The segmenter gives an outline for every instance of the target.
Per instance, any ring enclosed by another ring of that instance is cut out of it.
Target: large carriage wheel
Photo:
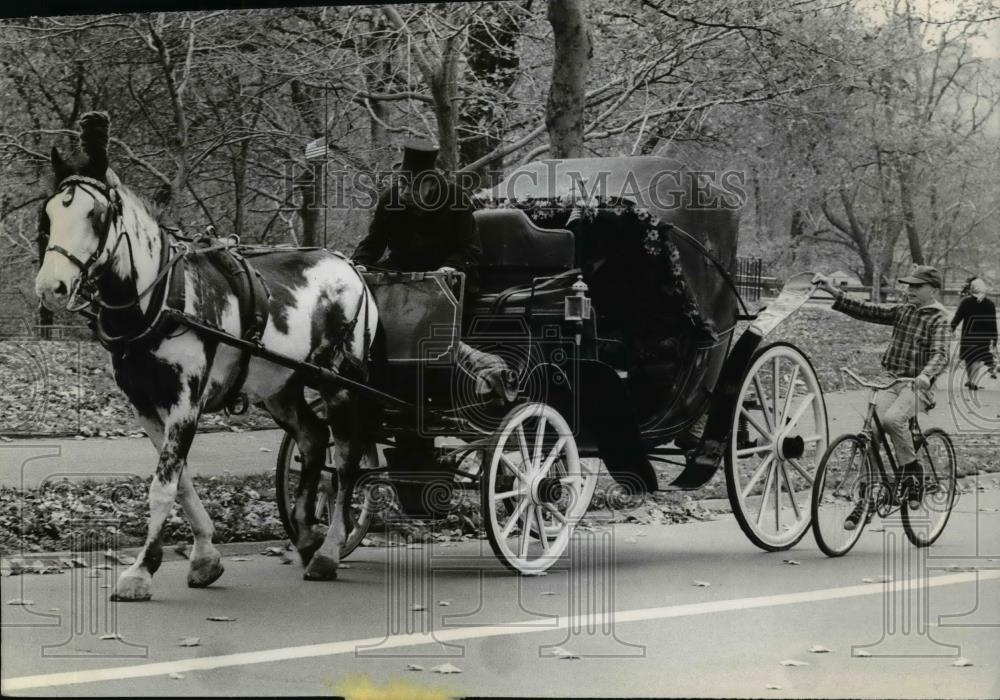
[[[283,437],[278,453],[275,477],[276,497],[280,520],[288,537],[295,543],[298,535],[298,526],[292,514],[295,499],[301,476],[302,459],[294,439],[287,432]],[[345,558],[359,546],[370,528],[375,506],[370,482],[363,478],[358,478],[348,511],[349,522],[348,531],[340,551],[340,557]],[[316,519],[324,526],[330,523],[334,513],[334,504],[329,498],[323,482],[331,479],[335,470],[332,445],[326,449],[326,460],[316,498]],[[325,416],[325,404],[318,400],[310,405],[320,418]]]
[[[740,387],[726,461],[727,492],[736,518],[747,537],[757,546],[768,551],[777,551],[791,548],[803,537],[810,524],[811,491],[816,472],[829,440],[825,402],[818,378],[810,362],[800,350],[789,343],[776,342],[758,350]]]
[[[505,566],[520,573],[531,574],[543,572],[555,563],[568,546],[574,527],[586,512],[596,485],[596,474],[585,470],[581,463],[571,428],[559,412],[547,404],[529,403],[512,408],[498,430],[482,476],[482,509],[487,535],[494,553]]]

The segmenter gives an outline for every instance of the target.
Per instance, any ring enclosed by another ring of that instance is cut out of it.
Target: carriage
[[[675,161],[656,157],[545,160],[521,167],[492,189],[478,193],[475,215],[483,247],[479,293],[467,299],[461,275],[370,270],[365,279],[377,302],[386,337],[385,369],[363,389],[383,404],[378,463],[367,464],[355,490],[342,557],[360,545],[377,512],[391,501],[407,516],[445,516],[456,492],[478,494],[484,528],[494,553],[506,567],[526,575],[546,570],[562,555],[591,502],[603,463],[618,497],[637,498],[656,490],[685,490],[703,487],[724,465],[726,492],[740,526],[752,543],[771,552],[793,547],[808,530],[811,482],[828,440],[826,408],[819,380],[807,357],[791,343],[763,341],[766,335],[808,298],[811,288],[805,276],[791,279],[777,299],[760,312],[749,311],[735,275],[739,194],[734,182],[710,182]],[[286,435],[277,456],[276,491],[282,521],[293,542],[298,532],[291,511],[300,462],[294,440]],[[486,386],[476,368],[502,366],[508,387]],[[333,504],[321,497],[316,501],[317,519],[332,518]],[[327,477],[333,476],[332,456],[326,466]]]

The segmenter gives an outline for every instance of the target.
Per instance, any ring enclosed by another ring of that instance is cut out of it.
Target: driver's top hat
[[[405,144],[403,158],[399,171],[415,176],[435,169],[438,151],[431,143],[424,141],[412,141]]]

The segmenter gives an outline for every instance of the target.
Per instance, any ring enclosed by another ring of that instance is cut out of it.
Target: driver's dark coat
[[[475,293],[478,289],[478,268],[481,257],[481,244],[472,211],[472,204],[467,194],[452,183],[448,183],[444,195],[434,193],[427,199],[440,205],[429,211],[413,205],[402,206],[394,186],[384,191],[380,196],[367,235],[356,248],[352,259],[359,264],[378,266],[401,271],[427,271],[449,266],[466,273],[466,293]],[[387,248],[388,256],[384,262],[380,262]]]

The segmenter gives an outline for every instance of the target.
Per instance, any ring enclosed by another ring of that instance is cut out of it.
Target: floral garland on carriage
[[[477,196],[473,201],[479,209],[518,209],[524,212],[534,224],[543,228],[563,228],[580,219],[585,224],[593,224],[602,212],[633,220],[644,251],[655,263],[660,272],[659,287],[664,297],[678,300],[683,314],[697,331],[713,339],[717,339],[713,326],[700,312],[693,294],[685,278],[678,249],[670,239],[672,224],[662,221],[647,210],[628,200],[598,196],[586,201],[568,196],[558,198],[512,199]]]

